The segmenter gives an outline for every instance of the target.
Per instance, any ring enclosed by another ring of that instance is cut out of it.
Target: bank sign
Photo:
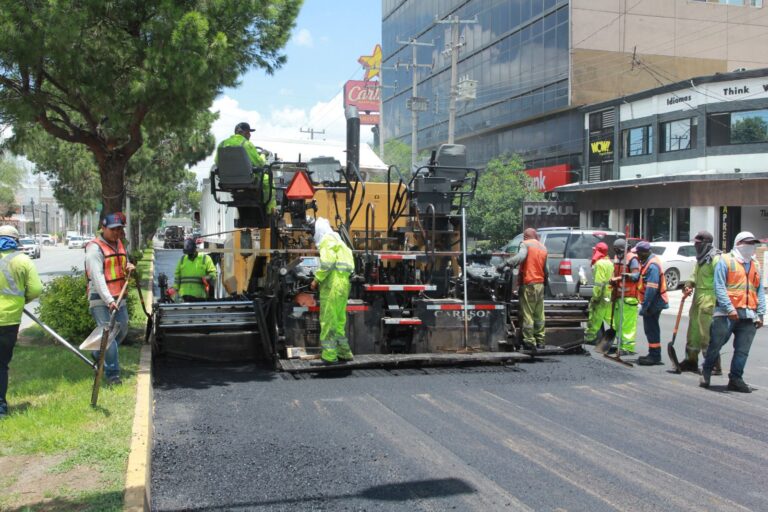
[[[533,228],[550,227],[579,227],[579,213],[574,202],[558,201],[550,201],[548,202],[523,202],[523,222],[524,228],[533,227]]]
[[[540,192],[546,192],[551,191],[555,188],[570,183],[571,168],[569,164],[561,164],[553,166],[530,169],[525,171],[534,181],[537,188]]]

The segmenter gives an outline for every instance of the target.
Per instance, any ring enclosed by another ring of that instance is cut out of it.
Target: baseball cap
[[[126,223],[126,219],[125,215],[121,212],[117,212],[115,213],[109,214],[103,218],[101,224],[105,227],[109,228],[124,227]]]
[[[635,247],[636,251],[641,252],[650,252],[651,249],[650,244],[648,241],[642,241],[638,243],[637,243]]]
[[[255,128],[253,130],[247,122],[241,122],[236,125],[235,129],[235,133],[240,132],[255,132]]]
[[[758,241],[751,232],[746,231],[742,231],[736,235],[734,241],[734,245],[737,245],[741,243],[751,243],[753,244],[758,242]]]

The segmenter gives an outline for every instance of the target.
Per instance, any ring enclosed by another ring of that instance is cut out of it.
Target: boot
[[[718,356],[714,364],[712,371],[712,375],[720,376],[723,374],[721,366],[721,358],[718,354]]]
[[[743,393],[752,393],[751,388],[740,378],[731,378],[728,383],[727,390],[732,391]]]
[[[711,370],[708,370],[704,367],[702,367],[701,375],[700,379],[699,386],[703,388],[710,388]]]
[[[687,359],[680,363],[680,368],[681,372],[686,372],[699,373],[699,369],[698,366],[697,361],[694,361]]]
[[[660,351],[654,350],[647,355],[639,357],[637,363],[641,366],[645,366],[662,365]]]

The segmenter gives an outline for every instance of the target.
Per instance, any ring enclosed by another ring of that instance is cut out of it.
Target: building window
[[[696,147],[697,124],[698,124],[697,118],[684,119],[661,123],[660,128],[660,136],[662,143],[661,152],[669,152],[692,149]]]
[[[749,111],[708,114],[708,144],[711,146],[732,145],[768,142],[768,110],[755,110]]]
[[[691,0],[695,2],[710,3],[739,6],[762,7],[763,0]]]
[[[670,209],[666,208],[651,208],[645,210],[645,239],[652,242],[661,241],[670,241]]]
[[[609,229],[609,210],[596,210],[592,212],[592,220],[591,227],[605,229]]]
[[[653,146],[653,130],[652,126],[644,126],[640,127],[628,129],[622,131],[622,153],[623,157],[630,157],[650,154]]]
[[[690,208],[678,208],[676,211],[676,241],[691,241],[690,230]]]

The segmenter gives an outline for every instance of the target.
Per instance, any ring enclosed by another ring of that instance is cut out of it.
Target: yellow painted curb
[[[124,512],[141,512],[150,510],[150,481],[152,432],[151,410],[152,402],[151,371],[151,346],[147,345],[142,347],[137,378],[137,396],[131,441],[131,445],[125,484],[124,505]]]

